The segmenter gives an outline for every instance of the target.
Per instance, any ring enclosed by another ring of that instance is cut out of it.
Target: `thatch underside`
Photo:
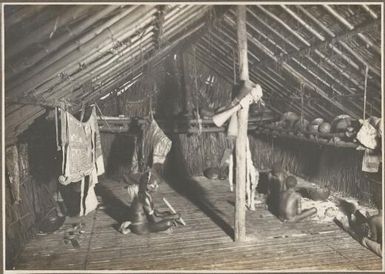
[[[6,5],[5,9],[6,53],[5,57],[6,103],[6,132],[7,142],[11,142],[37,118],[45,113],[45,109],[63,103],[75,111],[79,110],[82,104],[90,104],[107,95],[119,93],[134,80],[149,74],[146,63],[152,68],[161,65],[165,57],[177,51],[192,48],[192,55],[231,83],[237,80],[236,25],[234,8],[230,6],[172,5],[148,5],[130,6],[126,5],[30,6],[24,5],[16,6]],[[363,116],[365,81],[365,71],[368,70],[367,93],[367,114],[380,116],[381,102],[381,36],[381,5],[249,5],[247,11],[247,28],[248,32],[250,76],[253,81],[262,84],[269,107],[279,113],[289,110],[304,114],[309,119],[319,116],[328,119],[344,112],[356,118]]]

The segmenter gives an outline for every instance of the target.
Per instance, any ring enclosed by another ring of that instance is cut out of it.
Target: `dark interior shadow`
[[[95,188],[95,191],[98,196],[102,197],[103,204],[102,204],[104,208],[103,210],[119,224],[129,219],[129,206],[112,192],[107,186],[102,183],[101,184],[97,184]],[[116,227],[114,226],[114,228],[118,228]]]
[[[173,142],[172,148],[169,154],[167,164],[165,168],[165,175],[167,183],[179,194],[193,203],[229,236],[234,238],[234,232],[232,226],[225,221],[221,216],[224,213],[216,207],[210,200],[207,192],[199,183],[191,178],[188,174],[185,161],[181,151],[179,149],[181,145],[178,138],[172,138]]]
[[[129,170],[130,166],[131,166],[131,162],[135,147],[135,141],[134,136],[123,135],[121,134],[117,134],[113,141],[111,145],[111,149],[108,158],[107,163],[106,173],[109,177],[117,180],[121,179],[123,170]]]
[[[259,177],[260,175],[258,184],[256,188],[257,192],[261,194],[267,194],[268,188],[268,172],[260,172]]]

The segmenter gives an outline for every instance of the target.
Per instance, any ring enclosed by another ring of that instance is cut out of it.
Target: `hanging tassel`
[[[84,176],[81,180],[81,190],[80,205],[80,209],[79,216],[83,216],[85,213],[85,209],[83,201],[84,200],[85,184],[85,178]]]
[[[234,165],[233,160],[234,156],[233,152],[230,156],[229,161],[229,176],[228,174],[229,181],[230,191],[233,192],[233,163]]]
[[[58,114],[59,108],[57,107],[56,106],[54,110],[55,114],[55,125],[56,141],[57,150],[58,152],[61,148],[59,144],[59,138],[58,133],[59,135],[58,125],[59,127],[58,120]]]
[[[367,85],[368,75],[368,71],[369,69],[367,65],[365,71],[365,75],[364,92],[364,98],[363,115],[363,120],[367,119],[366,118],[366,110],[367,94]]]

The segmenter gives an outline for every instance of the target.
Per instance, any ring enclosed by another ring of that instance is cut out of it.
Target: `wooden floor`
[[[81,247],[75,248],[70,244],[64,244],[65,231],[80,219],[68,218],[64,226],[54,234],[46,235],[39,235],[29,243],[19,258],[16,266],[17,270],[139,270],[311,270],[382,270],[382,260],[355,241],[333,223],[319,224],[309,220],[298,224],[281,223],[261,205],[255,212],[247,212],[247,229],[248,241],[241,243],[234,243],[231,237],[233,220],[234,204],[233,193],[229,193],[227,183],[223,181],[210,181],[200,177],[193,180],[190,188],[174,189],[167,185],[161,185],[160,192],[153,198],[160,209],[167,209],[161,200],[164,196],[182,215],[188,226],[178,226],[170,233],[162,233],[140,236],[132,234],[124,235],[117,231],[118,224],[124,218],[122,214],[126,211],[125,190],[123,185],[113,180],[105,180],[99,184],[105,207],[98,209],[81,220],[86,224],[84,237],[79,241]]]

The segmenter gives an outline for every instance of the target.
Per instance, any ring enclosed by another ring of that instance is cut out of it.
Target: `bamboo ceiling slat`
[[[230,6],[190,5],[171,4],[167,5],[109,5],[91,6],[85,5],[52,7],[47,5],[14,7],[5,6],[6,34],[6,46],[16,44],[5,53],[6,83],[6,125],[13,132],[20,132],[45,111],[41,107],[10,103],[28,94],[28,98],[54,103],[64,101],[77,105],[94,102],[106,94],[123,90],[133,77],[140,75],[147,64],[160,65],[167,55],[183,49],[183,45],[191,45],[187,41],[197,41],[197,59],[209,66],[213,62],[219,65],[210,67],[229,82],[239,74],[233,69],[238,62],[234,52],[236,41],[234,9]],[[329,118],[341,113],[346,113],[358,118],[362,115],[365,68],[369,68],[367,91],[367,103],[375,116],[380,114],[381,93],[380,30],[381,6],[368,4],[358,5],[296,5],[283,4],[279,5],[247,5],[250,73],[253,81],[259,81],[266,92],[265,97],[273,109],[302,111],[306,117],[323,116]],[[300,106],[299,93],[303,83],[305,105]]]
[[[20,60],[10,60],[7,64],[11,67],[11,71],[7,71],[5,75],[7,80],[12,81],[17,78],[18,74],[40,63],[44,62],[47,58],[47,53],[54,53],[61,49],[70,40],[81,35],[84,31],[88,29],[97,23],[100,19],[105,17],[118,8],[117,6],[112,6],[97,12],[93,15],[88,17],[86,20],[81,22],[81,24],[77,25],[72,28],[66,28],[67,31],[58,36],[59,37],[54,36],[48,43],[44,44],[40,44],[37,52],[33,54],[28,56],[28,59],[23,58]],[[75,40],[73,46],[79,46]]]

